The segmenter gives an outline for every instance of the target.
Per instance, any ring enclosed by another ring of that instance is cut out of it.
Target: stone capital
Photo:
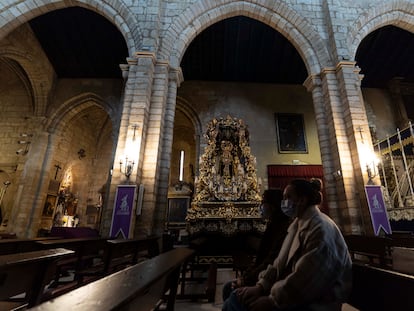
[[[173,68],[171,66],[170,70],[170,74],[169,76],[170,80],[173,80],[177,82],[177,86],[181,86],[180,85],[184,80],[183,72],[182,71],[181,67]]]
[[[320,87],[322,83],[321,80],[321,78],[319,74],[310,74],[306,79],[303,84],[307,90],[308,92],[312,92],[316,87]]]

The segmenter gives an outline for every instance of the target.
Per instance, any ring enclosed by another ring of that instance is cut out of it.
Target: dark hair
[[[318,179],[313,179],[310,181],[308,181],[304,179],[294,179],[296,180],[292,180],[289,184],[294,187],[298,195],[304,196],[308,198],[308,204],[311,205],[317,205],[321,203],[322,199],[321,191],[321,187],[322,185],[320,180]]]
[[[264,191],[263,196],[263,203],[267,203],[271,205],[272,206],[271,211],[270,219],[273,221],[284,221],[285,218],[289,218],[282,212],[281,207],[281,202],[283,198],[283,191],[280,189],[268,189]]]
[[[263,201],[270,204],[275,205],[280,205],[280,203],[283,197],[283,193],[282,190],[278,189],[268,189],[264,191],[263,196]]]

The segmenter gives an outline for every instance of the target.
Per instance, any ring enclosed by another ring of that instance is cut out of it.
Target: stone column
[[[157,234],[161,234],[164,228],[166,219],[168,191],[171,162],[173,138],[176,105],[177,89],[183,80],[181,68],[170,68],[169,71],[168,91],[167,92],[164,125],[162,131],[163,132],[162,151],[159,172],[158,198],[154,215],[154,226],[153,231]]]
[[[135,229],[135,235],[148,234],[160,234],[163,230],[166,206],[170,162],[172,141],[168,141],[171,137],[165,136],[165,133],[172,131],[173,122],[170,109],[167,114],[167,97],[169,93],[169,64],[165,61],[157,61],[154,72],[153,89],[151,96],[151,100],[145,144],[145,153],[143,157],[142,182],[145,187],[144,203],[142,213],[137,222]],[[175,108],[175,98],[174,100],[174,110]]]
[[[330,210],[330,214],[346,233],[372,233],[372,227],[369,215],[364,185],[368,182],[367,174],[364,170],[367,156],[374,154],[368,151],[373,151],[369,127],[361,92],[359,71],[355,67],[355,62],[340,62],[336,68],[324,68],[319,76],[310,76],[304,84],[312,93],[314,102],[316,118],[326,185],[325,184]]]
[[[148,128],[149,113],[151,102],[151,98],[155,68],[155,54],[151,52],[144,51],[135,53],[134,57],[127,58],[128,65],[121,65],[124,79],[126,79],[120,119],[119,131],[117,139],[118,144],[114,156],[114,160],[109,195],[103,211],[101,226],[101,235],[109,235],[110,231],[116,189],[119,184],[136,184],[143,183],[142,179],[143,165],[144,161],[143,158]],[[125,170],[125,164],[128,161],[132,168],[128,177]],[[132,226],[135,222],[135,215],[134,213]]]
[[[344,148],[338,149],[338,141],[336,133],[341,130],[342,125],[338,124],[338,120],[334,120],[333,113],[333,108],[331,104],[336,102],[335,90],[330,89],[326,87],[327,79],[335,79],[332,75],[327,78],[326,70],[322,80],[320,75],[313,75],[308,77],[304,83],[308,91],[312,92],[319,142],[321,150],[321,156],[324,174],[324,188],[327,197],[322,199],[328,201],[329,210],[329,214],[342,229],[344,232],[351,233],[351,223],[347,206],[347,199],[341,167],[340,154],[345,152]],[[322,82],[326,84],[324,88]]]
[[[349,176],[345,182],[345,188],[352,189],[354,198],[350,201],[348,206],[352,222],[357,223],[359,218],[361,222],[362,233],[370,235],[373,234],[373,230],[365,192],[365,185],[369,183],[378,183],[378,180],[372,180],[368,178],[368,166],[372,165],[374,161],[374,153],[371,135],[367,116],[361,90],[361,77],[359,73],[360,69],[355,66],[355,62],[349,61],[343,61],[338,63],[335,69],[335,73],[338,84],[338,91],[340,96],[342,112],[342,116],[345,126],[344,133],[348,139],[348,144],[350,152],[350,158],[346,159],[350,164],[345,171],[343,167],[344,178],[347,169]]]
[[[15,199],[11,213],[11,219],[8,226],[15,229],[17,236],[22,237],[32,238],[37,236],[37,230],[41,220],[41,216],[43,209],[44,200],[45,200],[51,175],[50,171],[52,166],[52,155],[54,151],[54,145],[52,141],[52,134],[45,132],[39,132],[34,135],[29,152],[26,156],[27,160],[19,175],[17,190]]]

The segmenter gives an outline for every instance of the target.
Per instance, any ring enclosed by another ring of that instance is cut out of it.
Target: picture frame
[[[184,225],[186,222],[187,211],[190,205],[190,197],[186,196],[181,196],[183,197],[178,197],[168,198],[167,224],[170,225]]]
[[[46,198],[42,213],[42,217],[48,217],[52,218],[55,210],[57,198],[57,196],[55,195],[48,194]]]
[[[308,153],[306,134],[304,124],[304,119],[303,114],[291,113],[275,113],[275,118],[277,134],[277,140],[279,153]]]

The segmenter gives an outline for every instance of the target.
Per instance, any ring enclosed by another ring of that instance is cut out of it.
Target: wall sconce
[[[23,133],[22,134],[21,132],[20,137],[33,137],[33,134]]]
[[[366,170],[368,177],[369,182],[373,182],[372,181],[378,174],[378,170],[376,161],[375,160],[371,162],[373,163],[367,163],[366,166]]]
[[[122,161],[122,158],[119,163],[120,165],[120,172],[125,175],[128,180],[131,174],[132,174],[135,162],[127,159],[129,158],[127,157],[125,157],[125,162]]]
[[[332,173],[333,177],[337,180],[340,180],[342,176],[342,173],[340,169],[336,170],[336,171]]]
[[[80,148],[78,152],[77,152],[79,159],[81,159],[85,157],[86,157],[86,152],[82,147],[81,150]]]
[[[28,152],[29,144],[31,144],[31,141],[25,140],[20,140],[16,142],[21,145],[25,145],[25,147],[23,148],[19,148],[16,152],[17,155],[26,155]],[[22,133],[21,135],[23,135]]]

